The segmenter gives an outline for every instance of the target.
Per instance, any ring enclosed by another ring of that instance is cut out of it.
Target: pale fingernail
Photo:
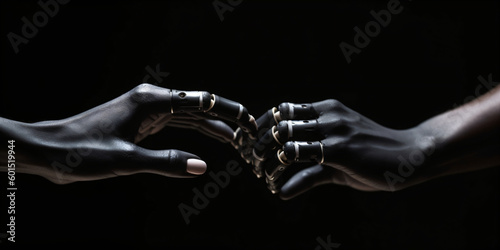
[[[191,174],[198,175],[205,173],[207,166],[205,162],[201,160],[197,159],[189,159],[188,158],[187,163],[186,171]]]

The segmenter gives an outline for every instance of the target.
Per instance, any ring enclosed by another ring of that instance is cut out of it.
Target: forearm
[[[7,171],[8,161],[8,141],[13,140],[14,142],[13,156],[15,157],[16,167],[16,172],[34,174],[38,174],[43,164],[46,164],[43,157],[40,153],[44,146],[40,143],[43,139],[37,131],[41,129],[36,129],[37,126],[33,124],[24,123],[3,118],[0,118],[0,139],[3,144],[0,148],[0,171]]]
[[[434,138],[435,146],[435,150],[430,157],[430,173],[431,177],[471,171],[500,165],[500,86],[497,86],[495,89],[471,102],[430,119],[419,125],[416,129],[425,136],[430,136]]]

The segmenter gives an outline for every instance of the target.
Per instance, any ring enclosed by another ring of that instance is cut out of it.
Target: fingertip
[[[279,193],[279,195],[280,199],[285,200],[289,200],[295,197],[301,193],[303,193],[298,190],[295,190],[297,189],[293,187],[296,185],[290,185],[290,183],[286,183],[281,189]]]
[[[291,178],[282,186],[279,194],[281,199],[285,200],[289,200],[321,184],[326,183],[324,179],[326,178],[330,178],[329,171],[331,168],[320,165],[316,165],[305,169],[297,173]]]
[[[201,175],[205,173],[207,168],[207,164],[202,160],[192,158],[187,160],[186,171],[191,174],[196,175]]]
[[[294,196],[292,196],[286,195],[280,192],[279,195],[280,199],[285,201],[288,200],[292,199]]]

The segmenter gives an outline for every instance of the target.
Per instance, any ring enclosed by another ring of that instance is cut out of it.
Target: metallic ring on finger
[[[291,141],[293,142],[288,142],[283,146],[284,154],[282,158],[288,162],[292,161],[297,162],[312,162],[312,161],[320,163],[320,164],[324,162],[324,154],[323,143],[319,141],[311,141],[303,142]]]
[[[257,129],[258,126],[255,119],[252,115],[249,115],[249,123],[253,124]],[[249,138],[251,138],[253,140],[257,140],[257,137],[255,136],[251,133],[248,134]]]
[[[265,169],[266,178],[266,182],[267,180],[271,181],[274,181],[281,176],[281,175],[291,163],[288,163],[282,149],[281,149],[277,151],[277,157],[281,164],[273,170],[270,174]]]
[[[216,96],[213,94],[211,94],[210,97],[210,104],[208,108],[205,112],[209,112],[214,106],[216,101]]]
[[[265,158],[261,157],[256,154],[255,149],[253,149],[252,152],[254,158],[259,161],[262,162],[266,160]]]
[[[274,183],[276,182],[272,180],[270,180],[266,178],[267,188],[273,193],[271,194],[275,194],[279,192],[278,184]]]
[[[277,129],[277,127],[275,124],[272,128],[272,135],[275,141],[280,145],[282,145],[282,144],[279,139],[279,133]]]
[[[172,103],[173,98],[173,94],[174,90],[172,89],[170,92],[170,100]],[[171,102],[170,108],[170,112],[173,114],[174,113],[174,109],[172,104]]]
[[[270,181],[274,181],[278,179],[280,177],[287,167],[287,165],[280,165],[275,169],[274,169],[270,175],[267,171],[267,170],[265,171],[266,175],[266,180]]]
[[[277,124],[282,120],[280,111],[275,107],[273,107],[272,110],[273,114],[273,118],[274,118],[276,124]]]
[[[277,156],[278,160],[282,163],[281,164],[285,165],[289,165],[291,164],[288,160],[283,150],[284,149],[279,149],[277,152]]]
[[[321,154],[321,159],[319,163],[322,164],[323,164],[324,160],[324,146],[322,142],[320,142]]]

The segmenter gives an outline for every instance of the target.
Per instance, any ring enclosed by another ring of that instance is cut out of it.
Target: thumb
[[[288,200],[293,198],[319,185],[330,183],[332,183],[332,177],[336,171],[332,168],[327,166],[321,165],[316,165],[311,167],[304,169],[300,171],[290,178],[282,187],[279,194],[281,199]]]
[[[139,147],[136,151],[137,153],[134,158],[135,166],[133,168],[135,173],[149,173],[161,175],[169,177],[184,178],[193,177],[204,174],[207,168],[207,164],[197,156],[193,154],[175,149],[161,150],[152,150],[141,148]]]

